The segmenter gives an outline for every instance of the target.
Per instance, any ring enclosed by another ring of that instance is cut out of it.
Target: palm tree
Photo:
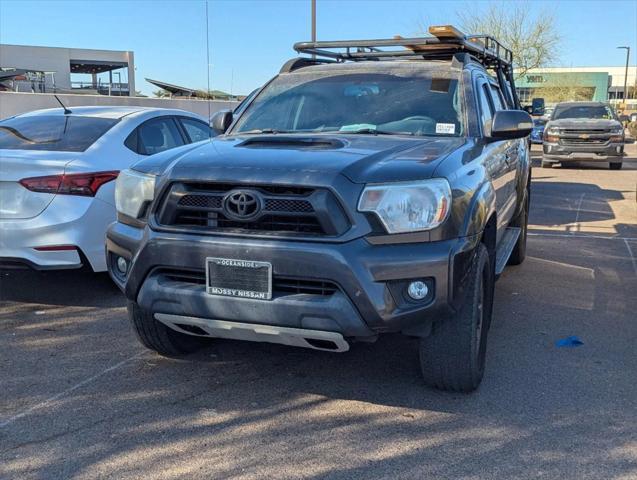
[[[155,91],[153,91],[152,94],[154,97],[159,98],[165,98],[170,97],[170,93],[165,90],[161,89]]]

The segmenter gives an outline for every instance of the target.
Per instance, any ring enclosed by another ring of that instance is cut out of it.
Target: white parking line
[[[585,195],[585,193],[582,193],[579,200],[577,208],[576,215],[574,223],[576,226],[578,223],[581,210],[582,203]]]
[[[0,423],[0,428],[5,427],[17,420],[26,416],[36,410],[38,410],[46,407],[60,398],[70,393],[95,380],[104,375],[121,367],[127,363],[145,354],[147,352],[142,351],[94,375],[55,395],[40,403],[35,405],[16,415],[5,420]]]
[[[633,238],[633,237],[606,236],[600,235],[590,234],[578,232],[579,233],[553,233],[535,232],[529,231],[528,234],[530,236],[545,236],[552,237],[575,238],[584,238],[603,239],[610,240],[633,241],[637,241],[637,237]]]
[[[633,253],[632,249],[629,244],[628,239],[624,239],[624,242],[630,255],[633,267],[636,274],[637,274],[637,262]]]

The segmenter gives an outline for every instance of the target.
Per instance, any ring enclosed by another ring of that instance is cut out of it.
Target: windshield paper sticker
[[[436,133],[439,134],[454,134],[455,132],[455,124],[443,123],[437,123],[436,126]]]

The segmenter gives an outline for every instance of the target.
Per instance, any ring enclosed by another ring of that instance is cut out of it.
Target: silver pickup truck
[[[624,130],[613,110],[607,105],[601,102],[565,102],[557,105],[544,129],[542,167],[549,168],[555,163],[561,163],[580,160],[609,162],[610,170],[621,170],[624,151]]]

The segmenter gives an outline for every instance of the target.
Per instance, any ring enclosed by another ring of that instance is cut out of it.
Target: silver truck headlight
[[[625,132],[624,131],[623,127],[619,126],[617,127],[613,127],[610,132],[612,136],[613,135],[621,135]]]
[[[131,170],[122,170],[116,180],[115,191],[115,201],[117,212],[136,219],[143,215],[146,205],[154,199],[155,181],[156,177]]]
[[[373,212],[379,219],[389,234],[429,230],[440,225],[447,218],[451,205],[451,189],[447,180],[439,178],[416,182],[383,184],[366,186],[359,200],[358,210],[362,212]]]
[[[550,127],[544,131],[548,135],[559,135],[560,131],[558,127]]]

